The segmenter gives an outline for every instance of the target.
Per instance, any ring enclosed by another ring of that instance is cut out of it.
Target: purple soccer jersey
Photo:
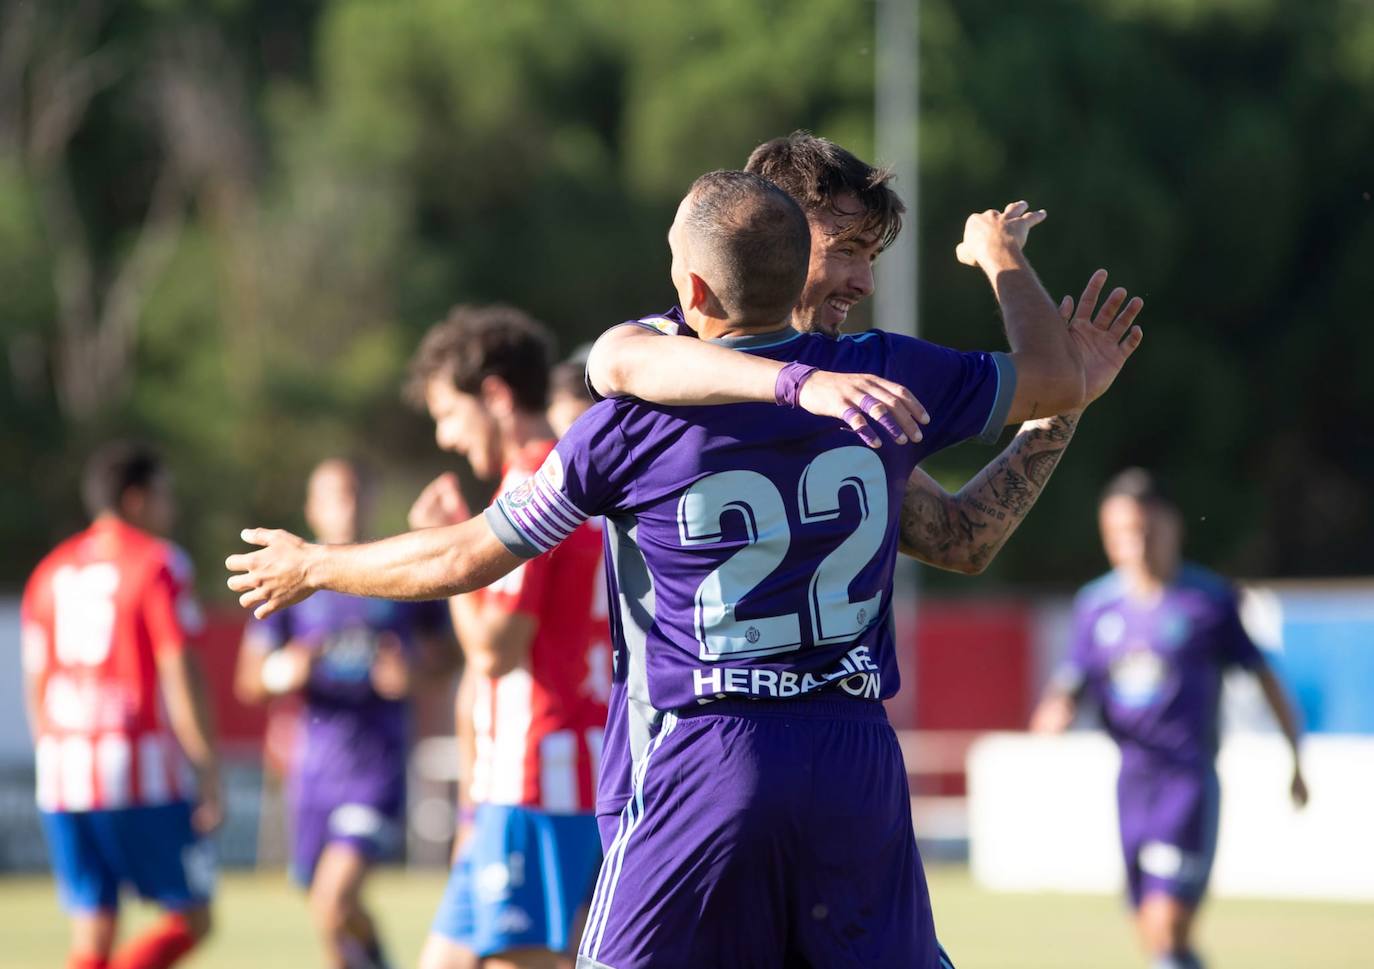
[[[531,557],[552,547],[587,516],[605,515],[615,679],[599,784],[598,813],[618,810],[630,795],[630,780],[664,714],[724,697],[786,699],[832,691],[875,701],[889,697],[899,688],[891,619],[892,576],[898,543],[897,519],[908,475],[923,457],[971,437],[995,440],[1006,420],[1014,389],[1014,369],[1005,355],[958,352],[879,331],[833,339],[786,330],[717,342],[776,360],[793,360],[833,371],[874,373],[917,390],[932,416],[921,443],[870,449],[859,444],[850,430],[836,420],[762,404],[669,408],[629,399],[602,401],[577,420],[538,475],[488,508],[488,522],[514,553]]]
[[[1212,767],[1218,744],[1220,694],[1224,672],[1231,666],[1254,670],[1265,661],[1241,623],[1233,587],[1219,576],[1195,565],[1184,565],[1176,578],[1153,604],[1131,600],[1120,577],[1112,572],[1085,587],[1076,599],[1070,655],[1061,675],[1062,685],[1074,691],[1080,687],[1101,708],[1106,728],[1122,749],[1123,769],[1161,765],[1202,770]]]
[[[1122,762],[1117,788],[1120,835],[1129,897],[1134,905],[1156,891],[1194,904],[1206,889],[1216,848],[1220,795],[1214,764],[1219,738],[1219,712],[1222,681],[1227,668],[1257,669],[1265,660],[1241,624],[1235,592],[1226,580],[1200,567],[1186,564],[1156,602],[1142,603],[1131,599],[1120,576],[1112,572],[1085,587],[1076,600],[1070,656],[1058,676],[1061,687],[1073,692],[1080,690],[1100,708],[1106,728],[1121,748]]]
[[[448,620],[441,603],[397,603],[324,591],[263,621],[251,620],[246,637],[248,647],[270,652],[294,641],[319,651],[304,692],[303,738],[291,773],[296,803],[323,806],[354,803],[387,807],[402,796],[409,725],[407,703],[381,698],[370,684],[370,669],[379,645],[388,641],[412,651],[417,630],[439,628]]]

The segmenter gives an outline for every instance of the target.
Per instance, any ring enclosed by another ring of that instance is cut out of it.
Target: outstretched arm
[[[707,405],[753,402],[781,403],[779,377],[785,364],[689,337],[662,334],[631,324],[623,324],[606,331],[594,345],[587,362],[587,377],[596,391],[606,397],[629,396],[668,406]],[[794,404],[809,413],[837,418],[849,425],[870,447],[880,447],[881,439],[868,422],[879,422],[898,444],[921,439],[920,425],[930,420],[926,410],[906,387],[872,375],[814,371],[802,384]]]
[[[227,580],[228,588],[240,594],[240,604],[261,619],[322,589],[360,596],[400,600],[438,599],[484,587],[524,562],[497,538],[483,515],[459,524],[413,531],[375,542],[351,545],[316,545],[283,530],[247,529],[242,532],[243,541],[263,547],[257,551],[231,555],[225,565],[234,574]]]
[[[983,572],[1033,507],[1071,439],[1081,414],[1069,414],[1025,423],[1010,445],[953,496],[918,467],[911,475],[903,501],[900,523],[901,552],[932,566],[971,575]]]

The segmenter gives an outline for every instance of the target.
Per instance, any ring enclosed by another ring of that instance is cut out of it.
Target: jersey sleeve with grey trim
[[[960,352],[921,340],[876,330],[850,338],[866,342],[874,333],[881,342],[886,364],[883,375],[905,386],[924,404],[931,416],[931,422],[923,431],[932,451],[972,438],[986,444],[995,443],[1008,419],[1016,387],[1016,369],[1009,355],[998,352]]]
[[[694,338],[698,335],[687,325],[680,308],[675,306],[665,312],[623,322],[604,332],[608,333],[622,326],[633,326],[657,334],[674,336],[679,335]],[[584,384],[592,400],[598,402],[608,398],[598,392],[590,377],[590,373],[584,369]]]
[[[627,504],[631,483],[632,452],[620,428],[619,411],[627,405],[610,400],[595,404],[574,424],[536,473],[517,487],[499,496],[484,514],[491,529],[507,549],[520,557],[531,558],[553,549],[590,517],[613,513]]]

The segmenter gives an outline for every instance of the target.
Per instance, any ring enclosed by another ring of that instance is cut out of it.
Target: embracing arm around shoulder
[[[257,551],[232,555],[226,561],[229,588],[240,594],[239,603],[261,619],[324,588],[351,595],[398,600],[417,600],[442,598],[484,587],[517,567],[524,560],[506,548],[483,515],[455,525],[416,530],[371,543],[348,545],[316,545],[283,530],[247,529],[241,535],[248,544],[262,546]]]
[[[669,406],[704,405],[750,402],[773,402],[777,377],[783,363],[741,352],[691,337],[662,334],[634,324],[621,324],[606,331],[595,341],[587,361],[587,377],[593,388],[604,397],[630,396]]]
[[[954,495],[947,493],[932,477],[918,467],[908,480],[900,518],[900,551],[931,566],[972,575],[983,572],[1035,504],[1073,436],[1081,414],[1069,414],[1025,423],[1007,448]]]
[[[922,439],[921,425],[929,422],[929,415],[909,389],[893,381],[868,374],[838,373],[807,368],[791,398],[779,378],[787,364],[691,337],[663,334],[632,324],[622,324],[607,331],[595,343],[587,362],[587,376],[594,390],[606,397],[628,396],[667,406],[719,405],[741,403],[785,403],[816,415],[833,417],[846,423],[871,447],[880,447],[882,439],[869,423],[876,422],[899,444]]]

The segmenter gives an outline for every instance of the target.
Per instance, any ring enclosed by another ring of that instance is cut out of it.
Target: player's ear
[[[688,273],[691,292],[689,309],[705,312],[709,311],[715,300],[714,295],[709,286],[700,276],[694,273]]]
[[[481,382],[479,391],[483,405],[492,416],[499,417],[507,416],[514,411],[514,395],[510,386],[500,377],[493,375],[487,375]]]

